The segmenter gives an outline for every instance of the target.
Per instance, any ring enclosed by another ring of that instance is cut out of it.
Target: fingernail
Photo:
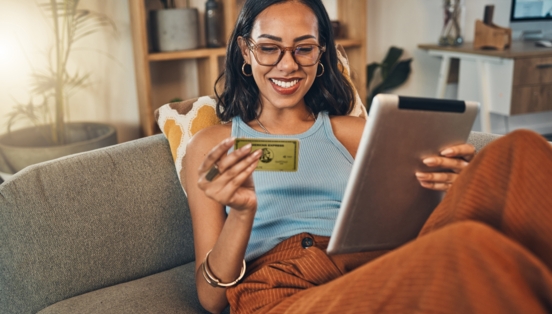
[[[228,138],[224,140],[224,144],[229,144],[233,142],[234,142],[235,138],[236,137],[231,137],[229,138]]]
[[[441,152],[441,156],[442,155],[444,156],[449,155],[453,153],[453,150],[449,148],[446,149]]]
[[[428,158],[427,158],[423,160],[423,163],[429,166],[436,165],[437,161],[436,158],[432,157]]]
[[[251,149],[252,145],[253,144],[249,143],[240,148],[240,151],[249,151]]]
[[[262,153],[262,149],[259,149],[255,151],[251,154],[256,157],[260,157]]]
[[[420,185],[424,187],[430,187],[432,186],[431,183],[423,181],[420,181]]]
[[[418,172],[415,174],[418,179],[424,179],[428,178],[428,175],[424,173]]]

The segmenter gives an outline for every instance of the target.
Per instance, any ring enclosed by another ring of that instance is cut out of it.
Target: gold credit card
[[[264,171],[297,171],[298,165],[299,144],[299,140],[277,139],[260,139],[236,138],[234,148],[236,150],[250,143],[252,144],[252,152],[262,149],[263,153],[255,170]]]

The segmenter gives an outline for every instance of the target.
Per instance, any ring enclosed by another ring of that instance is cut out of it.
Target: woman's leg
[[[240,305],[234,309],[255,310],[255,303],[286,290],[285,294],[273,299],[258,311],[264,313],[271,307],[270,313],[403,312],[471,312],[475,313],[506,312],[529,312],[534,313],[552,311],[552,280],[550,272],[552,229],[552,190],[547,194],[552,184],[552,151],[548,143],[535,134],[524,131],[517,131],[492,143],[475,158],[427,222],[418,239],[341,277],[326,284],[311,281],[311,277],[340,276],[330,264],[322,264],[326,270],[322,273],[314,269],[323,258],[306,259],[302,257],[273,265],[267,264],[265,270],[269,275],[254,271],[243,283],[229,291],[229,300]]]
[[[423,236],[448,224],[459,221],[472,220],[480,221],[494,228],[522,245],[543,261],[552,270],[552,146],[541,136],[531,131],[519,130],[494,141],[481,151],[457,180],[444,199],[429,218],[419,236]]]
[[[552,276],[549,269],[536,257],[520,245],[497,231],[481,223],[470,221],[465,221],[449,225],[414,241],[326,284],[305,290],[288,297],[271,309],[268,313],[439,313],[552,313]]]
[[[387,252],[381,251],[346,254],[338,256],[328,256],[325,252],[330,238],[303,233],[286,240],[265,254],[248,265],[246,275],[240,284],[227,290],[227,296],[233,313],[265,313],[288,298],[298,293],[329,282],[374,259]]]

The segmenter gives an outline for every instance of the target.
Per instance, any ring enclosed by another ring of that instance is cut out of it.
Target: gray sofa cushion
[[[192,229],[187,201],[177,177],[167,141],[162,134],[125,143],[32,166],[16,174],[0,186],[0,313],[34,313],[51,305],[50,314],[66,307],[72,312],[84,312],[73,307],[82,302],[92,309],[105,303],[119,313],[127,309],[131,312],[144,312],[157,306],[153,299],[165,300],[167,310],[158,313],[171,312],[172,306],[201,312],[195,291],[193,264],[176,267],[194,261]],[[499,136],[472,131],[469,141],[479,150],[487,143]]]
[[[487,133],[481,132],[471,132],[468,139],[468,143],[473,144],[476,149],[476,151],[480,151],[484,146],[493,140],[494,140],[500,137],[501,135]]]
[[[205,313],[198,301],[195,287],[194,270],[195,263],[192,262],[151,276],[94,291],[59,302],[39,312],[41,314],[77,313],[86,314],[93,314],[152,313]]]
[[[98,150],[32,166],[18,173],[0,185],[0,313],[34,313],[59,301],[94,290],[140,278],[184,264],[194,260],[194,255],[191,224],[187,202],[177,177],[166,139],[159,135]]]

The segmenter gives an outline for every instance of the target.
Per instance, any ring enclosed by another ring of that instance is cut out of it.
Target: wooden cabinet
[[[151,48],[151,41],[149,37],[149,10],[151,6],[151,0],[129,0],[131,19],[139,109],[142,135],[149,136],[159,132],[154,116],[154,110],[175,97],[189,98],[213,94],[214,83],[221,72],[226,52],[225,48],[208,48],[171,52],[153,52]],[[337,16],[342,28],[341,34],[343,38],[336,41],[344,47],[349,58],[353,81],[362,99],[365,99],[366,73],[366,0],[337,0]],[[222,4],[224,9],[226,39],[229,37],[244,0],[219,0]],[[182,90],[191,85],[197,86],[196,91],[188,91],[188,95],[182,95]],[[186,70],[193,65],[198,68],[196,72]],[[189,77],[195,74],[195,78]]]
[[[445,87],[451,70],[456,73],[458,80],[458,99],[479,101],[481,105],[482,128],[483,132],[491,132],[490,117],[491,113],[508,117],[514,115],[552,111],[552,48],[536,47],[533,42],[521,41],[514,41],[509,49],[501,51],[497,50],[475,49],[471,43],[456,47],[445,47],[432,44],[419,45],[418,47],[428,51],[430,55],[438,56],[442,58],[436,97],[440,98],[444,97]],[[456,59],[460,62],[451,62]],[[452,69],[453,65],[457,69]]]
[[[514,66],[512,96],[511,115],[536,112],[547,111],[552,110],[552,56],[548,57],[532,57],[515,59]]]

